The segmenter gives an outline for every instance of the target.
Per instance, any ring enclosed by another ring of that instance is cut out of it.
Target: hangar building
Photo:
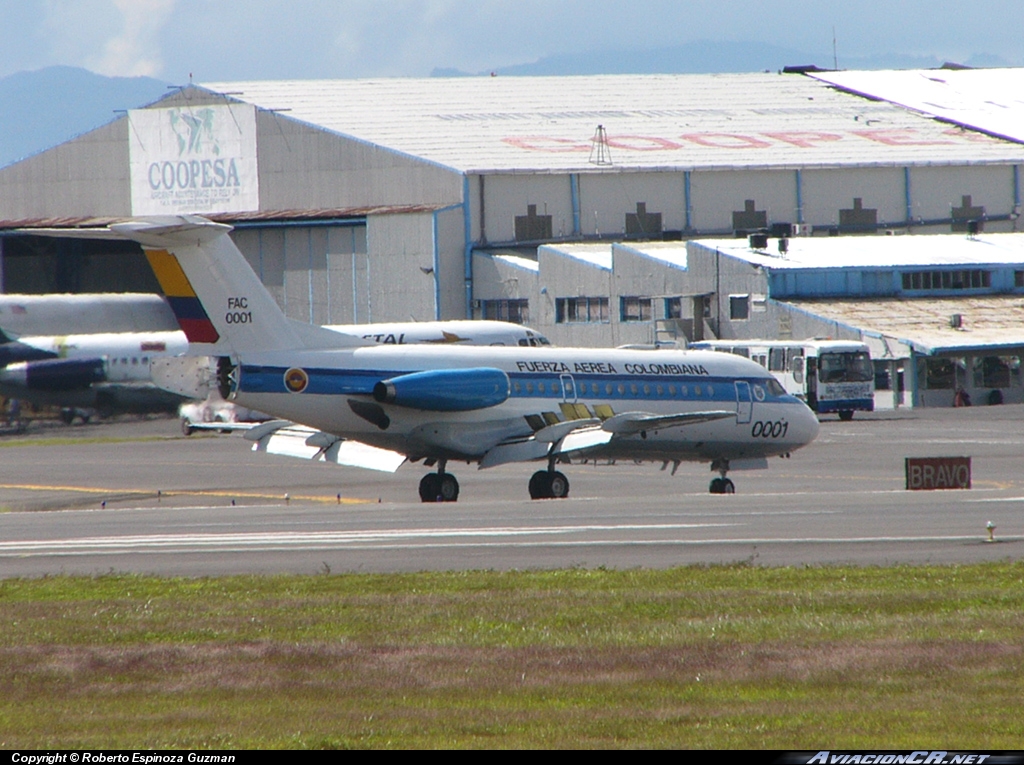
[[[74,243],[11,232],[31,226],[82,225],[133,215],[196,212],[236,225],[235,239],[290,317],[321,323],[491,316],[536,323],[544,310],[565,316],[611,308],[557,299],[589,297],[611,273],[587,248],[617,246],[618,262],[636,261],[635,279],[658,272],[665,284],[620,288],[641,295],[680,292],[668,313],[694,327],[694,307],[707,296],[674,289],[682,271],[657,247],[652,254],[629,255],[633,242],[729,236],[788,222],[804,235],[887,231],[948,232],[981,220],[986,232],[1016,230],[1024,146],[995,129],[988,134],[929,116],[919,104],[902,106],[853,94],[854,87],[798,74],[767,74],[420,79],[217,83],[185,86],[146,108],[130,110],[103,127],[0,170],[0,219],[4,291],[146,289],[146,270],[108,244]],[[539,272],[559,267],[579,275],[574,295],[544,295],[550,306],[524,293]],[[606,342],[602,332],[572,326],[555,342]],[[612,340],[640,341],[630,329]]]

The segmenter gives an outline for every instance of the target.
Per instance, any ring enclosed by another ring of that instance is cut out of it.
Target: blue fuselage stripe
[[[554,401],[599,400],[685,400],[737,404],[735,382],[746,382],[762,391],[765,397],[752,399],[752,403],[802,403],[790,395],[774,396],[764,389],[764,378],[671,375],[573,374],[574,390],[567,396],[563,390],[562,375],[551,373],[530,373],[512,372],[508,374],[511,383],[510,398],[550,399]],[[305,368],[310,380],[301,394],[340,395],[370,395],[376,382],[423,370],[400,370]],[[290,393],[284,382],[287,367],[242,365],[239,391],[245,393]]]

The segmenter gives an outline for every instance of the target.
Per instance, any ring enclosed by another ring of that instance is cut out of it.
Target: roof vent
[[[765,249],[768,245],[768,235],[765,233],[756,233],[749,236],[749,245],[751,249]]]
[[[951,315],[949,322],[951,328],[956,329],[961,329],[963,324],[963,319],[962,314],[957,313]]]

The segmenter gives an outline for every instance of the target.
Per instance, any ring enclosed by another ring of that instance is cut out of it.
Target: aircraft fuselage
[[[640,411],[656,415],[728,410],[736,413],[735,417],[639,432],[593,449],[594,456],[646,459],[743,459],[785,454],[812,441],[818,430],[817,418],[801,401],[784,393],[762,367],[743,358],[713,352],[611,350],[559,348],[483,348],[366,347],[289,353],[287,367],[276,353],[243,356],[234,397],[240,403],[347,438],[419,456],[477,460],[503,440],[530,434],[556,422],[592,418],[607,420],[619,413]],[[380,380],[431,370],[475,369],[501,369],[508,377],[507,398],[494,405],[443,413],[374,400],[374,387]]]

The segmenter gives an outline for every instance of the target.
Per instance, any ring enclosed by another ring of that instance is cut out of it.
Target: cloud
[[[163,64],[159,42],[161,31],[174,10],[175,0],[114,0],[114,4],[122,16],[123,26],[118,35],[107,40],[99,54],[89,57],[85,63],[88,68],[102,74],[114,76],[155,76],[163,73]]]

